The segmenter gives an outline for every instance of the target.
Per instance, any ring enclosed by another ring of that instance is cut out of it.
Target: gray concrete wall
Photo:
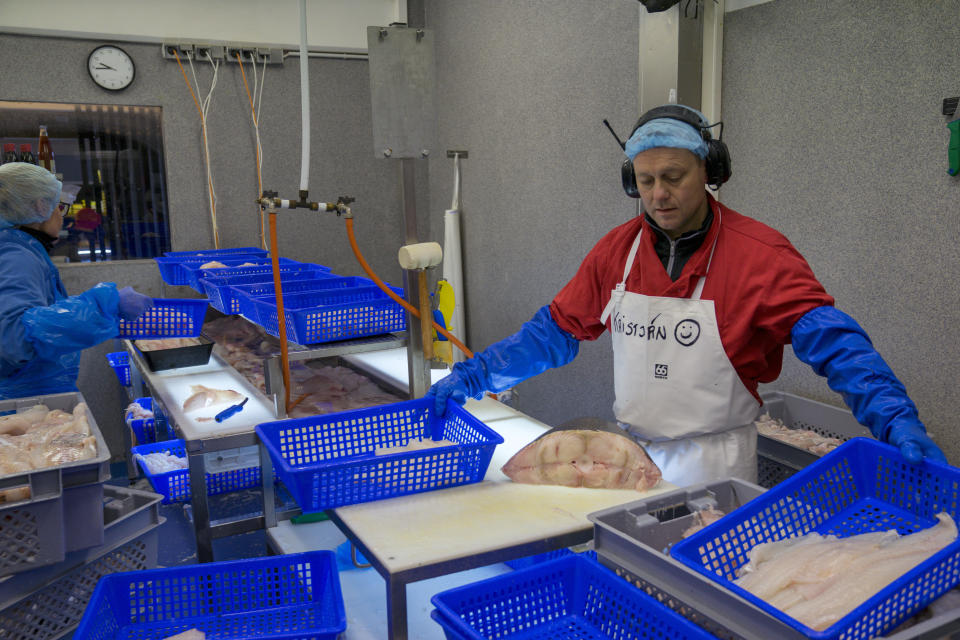
[[[960,321],[960,291],[951,278],[957,266],[959,179],[947,175],[947,120],[941,113],[942,98],[958,95],[957,73],[947,61],[955,58],[960,0],[890,2],[810,0],[779,0],[728,14],[725,21],[722,107],[726,137],[733,159],[733,178],[722,191],[725,203],[784,232],[798,248],[842,309],[857,319],[907,388],[928,427],[954,463],[960,461],[960,446],[952,398],[960,370],[960,346],[953,332]],[[837,404],[842,400],[788,349],[783,374],[772,387]]]
[[[606,117],[623,135],[637,118],[639,3],[608,0],[585,2],[574,0],[486,1],[434,0],[426,2],[426,26],[436,31],[437,46],[440,148],[468,150],[469,158],[462,162],[463,242],[468,345],[477,351],[516,331],[572,277],[586,253],[605,232],[635,215],[635,206],[621,191],[619,173],[623,153],[601,122]],[[585,414],[612,417],[612,359],[609,336],[581,345],[580,356],[568,366],[545,373],[518,386],[518,408],[552,425]],[[443,239],[442,218],[452,196],[452,159],[430,159],[431,227],[433,237]]]

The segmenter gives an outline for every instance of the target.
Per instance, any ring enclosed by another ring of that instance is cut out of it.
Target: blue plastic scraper
[[[239,412],[243,409],[243,407],[249,399],[249,397],[245,397],[240,403],[231,406],[218,413],[215,417],[215,421],[219,423]]]

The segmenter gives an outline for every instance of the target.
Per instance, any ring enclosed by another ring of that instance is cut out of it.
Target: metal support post
[[[408,341],[408,367],[410,394],[411,398],[419,398],[424,396],[430,385],[430,367],[424,357],[422,333],[416,329],[418,321],[407,311]],[[415,159],[403,157],[400,161],[401,177],[401,191],[403,203],[403,219],[406,244],[416,244],[418,240],[415,188]],[[406,299],[414,308],[420,309],[418,281],[419,272],[415,270],[404,270],[403,281]]]

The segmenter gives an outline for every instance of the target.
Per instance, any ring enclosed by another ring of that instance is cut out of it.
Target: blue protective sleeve
[[[905,388],[873,346],[869,337],[853,318],[831,306],[823,306],[811,310],[796,323],[791,333],[794,352],[800,360],[811,366],[817,374],[826,377],[830,388],[841,394],[858,421],[869,428],[875,437],[889,442],[890,429],[898,423],[915,425],[922,429],[916,406],[908,396]]]
[[[548,306],[544,306],[515,334],[490,346],[469,360],[455,364],[450,375],[433,385],[427,394],[436,397],[438,413],[442,415],[447,398],[452,398],[461,404],[469,397],[480,398],[485,391],[503,391],[550,368],[561,366],[573,360],[578,353],[579,341],[558,326],[552,317]]]
[[[116,286],[112,283],[100,283],[81,294],[60,300],[51,305],[30,308],[23,313],[22,320],[26,337],[40,358],[54,361],[61,353],[82,350],[117,336],[119,330],[118,313],[119,298]]]

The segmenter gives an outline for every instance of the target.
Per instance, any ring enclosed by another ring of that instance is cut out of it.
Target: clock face
[[[135,76],[135,66],[129,55],[119,47],[111,45],[104,45],[93,50],[89,55],[87,64],[89,73],[92,79],[101,87],[108,90],[118,91],[124,89],[132,83]]]

